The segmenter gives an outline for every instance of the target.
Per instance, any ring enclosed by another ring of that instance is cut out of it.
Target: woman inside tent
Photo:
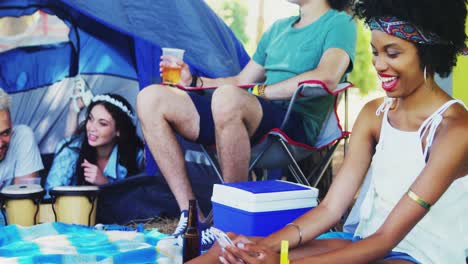
[[[52,166],[47,178],[46,189],[48,190],[56,186],[77,185],[101,185],[117,181],[138,173],[143,170],[143,144],[136,132],[135,116],[131,106],[126,99],[121,96],[111,93],[94,96],[88,108],[85,120],[71,137],[65,139],[59,143]]]
[[[445,1],[441,0],[359,0],[355,6],[357,15],[365,20],[372,31],[373,62],[387,96],[371,101],[363,108],[354,126],[348,153],[344,162],[324,200],[315,208],[282,229],[253,244],[246,237],[237,237],[234,241],[237,246],[228,246],[221,252],[218,245],[192,263],[220,262],[225,263],[280,263],[280,240],[289,240],[291,263],[465,263],[465,252],[467,246],[468,192],[468,115],[466,106],[443,91],[434,80],[434,73],[447,77],[456,62],[456,57],[465,47],[465,22],[467,14],[466,0]],[[371,178],[370,186],[360,210],[360,221],[355,233],[342,233],[338,236],[326,235],[327,239],[313,240],[335,225],[350,205],[366,174]]]

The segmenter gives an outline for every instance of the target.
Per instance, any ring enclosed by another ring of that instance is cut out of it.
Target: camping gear
[[[53,188],[50,192],[53,201],[52,208],[53,209],[56,221],[71,224],[78,224],[91,226],[95,225],[96,219],[97,198],[99,190],[98,186],[59,186]]]
[[[42,153],[52,153],[63,135],[66,113],[73,91],[81,82],[75,80],[84,80],[85,85],[94,95],[111,92],[122,95],[135,107],[136,95],[139,90],[151,84],[161,83],[159,68],[161,47],[172,47],[186,50],[184,60],[189,66],[192,72],[198,76],[217,77],[236,75],[247,63],[250,57],[230,29],[203,0],[180,1],[166,0],[157,1],[145,0],[120,0],[116,1],[98,0],[91,2],[75,0],[0,0],[0,17],[19,17],[39,13],[35,28],[29,31],[31,35],[11,36],[0,36],[0,51],[4,46],[8,46],[7,50],[0,52],[0,86],[9,93],[13,93],[13,101],[12,118],[15,123],[22,123],[32,127]],[[152,161],[148,167],[148,174],[154,175],[155,165]]]
[[[224,231],[228,231],[248,236],[266,236],[280,229],[317,205],[318,189],[300,184],[276,180],[271,181],[243,182],[238,183],[216,184],[214,186],[212,199],[214,222],[215,227]]]
[[[348,90],[352,85],[350,82],[341,82],[334,91],[331,91],[326,84],[318,80],[309,80],[300,83],[289,104],[287,113],[284,118],[281,127],[273,129],[267,133],[262,141],[252,147],[251,160],[249,166],[249,171],[256,169],[269,169],[288,168],[296,182],[306,185],[317,187],[330,165],[334,153],[342,139],[347,139],[349,132],[346,131],[347,127],[347,112],[345,109],[345,131],[342,127],[337,112],[337,106],[341,95],[345,93],[345,104],[347,105],[346,95]],[[303,143],[293,141],[283,130],[289,120],[290,115],[293,106],[299,97],[308,100],[319,100],[332,99],[334,103],[330,109],[326,109],[326,117],[321,128],[314,145],[307,145]],[[317,153],[322,150],[326,150],[324,156],[313,170],[306,176],[301,169],[297,162]],[[214,169],[221,182],[224,182],[215,155],[202,145],[201,147]]]
[[[11,116],[13,124],[26,124],[33,130],[42,155],[52,157],[58,143],[64,136],[67,113],[70,109],[70,98],[76,88],[84,87],[93,94],[114,93],[124,96],[135,109],[136,96],[139,90],[151,84],[161,83],[159,66],[162,47],[172,47],[186,50],[184,60],[189,66],[192,73],[198,76],[215,77],[231,76],[240,72],[250,59],[246,51],[230,29],[203,0],[182,1],[178,0],[95,0],[91,1],[69,0],[1,0],[0,5],[0,18],[34,15],[35,23],[20,35],[0,35],[0,86],[12,96]],[[156,189],[164,192],[151,191],[151,196],[146,195],[149,187],[141,185],[131,189],[131,195],[125,188],[119,193],[111,193],[120,199],[114,206],[111,198],[105,199],[107,208],[112,207],[113,214],[103,210],[104,223],[126,223],[137,218],[142,219],[161,215],[174,216],[179,214],[174,198],[164,182],[158,179]],[[184,151],[189,175],[192,181],[202,180],[194,191],[205,196],[198,200],[202,206],[211,204],[209,199],[215,177],[211,167],[198,146],[178,137]],[[159,169],[148,149],[146,155],[146,176],[159,175]],[[126,214],[124,208],[134,207],[138,205],[139,212],[132,208],[132,214]],[[41,173],[44,182],[50,167],[46,166]],[[7,28],[3,23],[0,31]],[[79,119],[84,119],[83,110]]]
[[[2,213],[6,212],[6,223],[10,225],[15,224],[23,226],[31,226],[37,223],[40,202],[44,194],[44,190],[40,185],[30,184],[23,184],[19,185],[11,185],[2,189],[0,193],[0,202]],[[4,204],[5,208],[2,208]]]
[[[0,35],[0,86],[12,96],[11,116],[14,124],[26,124],[33,130],[42,155],[52,157],[58,142],[63,139],[67,114],[70,109],[70,98],[76,88],[84,87],[94,95],[111,92],[124,96],[135,109],[136,96],[139,90],[151,84],[161,83],[159,67],[162,46],[185,49],[184,60],[189,66],[192,73],[198,76],[219,77],[236,75],[246,65],[250,58],[231,30],[203,0],[182,1],[178,0],[117,0],[113,1],[103,0],[86,1],[72,0],[2,0],[0,4],[0,18],[33,15],[35,23],[20,35]],[[161,215],[174,216],[179,214],[175,201],[166,183],[159,179],[153,183],[160,192],[150,190],[146,185],[134,186],[130,193],[124,188],[111,196],[119,198],[114,206],[111,197],[102,200],[110,210],[102,210],[104,223],[126,223],[137,218],[142,219]],[[189,175],[192,181],[200,182],[194,191],[204,196],[198,201],[209,208],[214,172],[198,146],[178,137],[184,151]],[[148,149],[146,155],[146,176],[159,175],[159,169]],[[44,183],[49,167],[45,166],[41,174]],[[132,213],[127,215],[124,208],[132,208]],[[7,28],[3,23],[0,31]],[[84,119],[83,110],[79,119]],[[133,209],[137,204],[139,211]],[[152,196],[146,195],[149,190]]]

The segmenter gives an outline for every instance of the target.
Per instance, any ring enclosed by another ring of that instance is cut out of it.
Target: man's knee
[[[170,91],[167,87],[160,85],[151,85],[146,87],[138,93],[137,98],[136,106],[139,119],[144,122],[144,119],[150,114],[152,115],[164,106],[167,98],[170,97]]]
[[[219,87],[214,93],[212,99],[212,103],[211,107],[212,109],[213,117],[216,123],[220,123],[227,122],[235,118],[241,118],[244,101],[246,95],[244,91],[238,87],[230,85],[228,86]]]

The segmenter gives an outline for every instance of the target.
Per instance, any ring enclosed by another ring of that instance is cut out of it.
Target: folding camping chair
[[[333,155],[338,146],[339,142],[343,139],[345,140],[345,152],[348,135],[349,136],[347,120],[348,111],[347,98],[347,89],[351,87],[352,83],[346,82],[339,84],[335,91],[331,91],[323,82],[313,80],[300,83],[298,88],[293,95],[289,104],[287,112],[280,128],[271,130],[263,141],[256,145],[252,148],[251,161],[249,167],[249,172],[256,168],[267,169],[274,169],[287,167],[297,182],[308,186],[317,187],[331,163]],[[328,95],[334,95],[334,103],[332,108],[328,110],[327,114],[314,146],[310,146],[302,144],[293,144],[282,130],[288,121],[293,106],[296,102],[298,97],[316,98]],[[316,151],[324,148],[329,147],[320,165],[310,172],[306,177],[297,162],[310,156]],[[202,145],[202,149],[215,171],[221,182],[225,182],[221,174],[215,153],[209,151]],[[345,113],[344,131],[341,125],[336,110],[340,98],[344,93]],[[314,180],[311,186],[310,180]]]

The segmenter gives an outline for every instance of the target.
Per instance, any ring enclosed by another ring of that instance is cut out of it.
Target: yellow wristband
[[[258,96],[259,91],[258,88],[259,90],[259,85],[255,85],[252,89],[252,94],[256,96]]]
[[[410,189],[408,189],[407,195],[414,201],[422,207],[428,210],[431,208],[431,204],[422,199],[421,197],[416,194]]]

